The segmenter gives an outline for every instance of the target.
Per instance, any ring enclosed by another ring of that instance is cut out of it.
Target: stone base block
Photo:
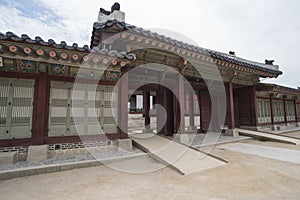
[[[190,132],[195,131],[198,129],[194,126],[189,126],[187,129],[187,131],[192,131]]]
[[[130,139],[118,139],[117,142],[117,146],[120,151],[128,151],[128,152],[132,151],[132,146],[133,148],[132,144],[132,140]]]
[[[27,158],[27,162],[42,161],[48,159],[48,145],[32,145],[34,146],[29,146],[28,151]]]
[[[271,128],[274,132],[275,131],[280,130],[280,126],[276,125],[272,125]]]
[[[296,127],[300,127],[300,122],[297,122],[296,125]]]
[[[225,131],[224,135],[227,136],[231,136],[235,137],[239,136],[238,129],[229,129],[225,130]]]
[[[175,134],[174,136],[174,140],[178,141],[182,143],[187,144],[189,143],[189,134]]]
[[[14,163],[17,162],[17,153],[15,152],[7,152],[3,153],[0,153],[0,165],[9,165]]]
[[[153,129],[143,129],[143,133],[153,133]]]

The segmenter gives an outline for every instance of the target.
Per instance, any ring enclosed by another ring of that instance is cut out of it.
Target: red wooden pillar
[[[284,95],[283,100],[284,114],[284,119],[286,126],[287,124],[287,116],[286,103],[286,98]]]
[[[211,101],[209,91],[205,90],[203,90],[199,93],[202,94],[199,96],[200,110],[200,121],[201,131],[203,132],[207,132],[209,128],[209,126],[211,119]]]
[[[194,114],[194,93],[192,90],[189,94],[189,115],[190,121],[190,125],[193,129],[195,127]]]
[[[137,96],[136,95],[132,95],[130,99],[130,111],[136,112],[137,110],[137,104],[136,106],[137,102]]]
[[[167,89],[165,89],[165,96],[164,103],[167,114],[166,118],[165,131],[165,135],[170,136],[172,136],[174,133],[174,99],[173,97],[174,95],[171,90]]]
[[[172,135],[174,130],[174,126],[172,126],[173,119],[174,115],[174,112],[171,111],[173,105],[174,104],[170,102],[173,101],[172,95],[173,94],[164,87],[160,85],[157,91],[156,92],[156,98],[157,104],[161,105],[162,108],[160,109],[156,109],[157,125],[157,130],[158,134],[165,135]],[[165,111],[165,112],[162,110],[163,108]]]
[[[49,105],[49,91],[50,93],[48,82],[47,74],[41,73],[35,82],[35,91],[34,102],[33,115],[32,140],[32,144],[35,145],[41,145],[45,143],[45,136],[47,136],[47,132],[46,128],[48,124],[48,112],[47,112]]]
[[[296,99],[294,99],[294,103],[295,117],[295,121],[296,123],[299,122],[298,115],[299,110],[298,112],[297,102]]]
[[[148,91],[143,91],[143,106],[145,118],[145,129],[150,129],[150,114],[149,116],[150,112],[149,114],[150,110],[150,92]]]
[[[165,124],[163,124],[164,120],[163,121],[164,113],[161,109],[157,109],[156,107],[156,111],[157,133],[160,134],[164,134],[165,130]],[[156,104],[160,105],[160,106],[164,107],[165,89],[163,86],[159,85],[158,90],[156,92]]]
[[[199,108],[200,122],[200,131],[203,131],[203,114],[202,105],[201,96],[201,92],[199,89],[198,96],[198,100]]]
[[[230,119],[229,128],[232,129],[236,128],[235,127],[235,117],[234,104],[233,89],[232,81],[230,81],[228,85],[229,99],[229,103]]]
[[[123,75],[118,83],[118,134],[120,139],[126,139],[128,136],[128,73],[123,73]]]
[[[270,106],[271,120],[271,124],[274,125],[274,118],[273,105],[272,95],[271,94],[269,98]]]
[[[184,88],[184,84],[183,75],[179,74],[178,77],[178,91],[177,95],[178,95],[179,111],[181,112],[176,114],[180,116],[177,116],[178,121],[177,119],[176,121],[178,129],[178,133],[183,134],[185,131],[185,119],[184,121],[185,115],[185,111],[184,107],[185,103]]]
[[[256,91],[256,87],[255,85],[251,87],[250,88],[250,93],[252,97],[251,100],[252,98],[252,119],[253,121],[252,126],[258,127],[256,126],[258,126],[257,111],[257,103],[256,98],[257,100]]]

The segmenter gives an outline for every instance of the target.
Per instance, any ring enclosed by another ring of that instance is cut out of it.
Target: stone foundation
[[[27,162],[41,161],[49,159],[48,158],[48,145],[32,145],[34,146],[29,146],[28,151],[27,158]]]
[[[234,128],[236,129],[229,129],[225,130],[225,131],[224,135],[227,136],[231,136],[235,137],[239,136],[238,129]]]
[[[271,130],[275,131],[280,130],[280,126],[276,125],[272,125],[271,128]]]
[[[58,155],[62,155],[83,154],[87,154],[93,152],[101,152],[112,151],[117,149],[116,145],[116,141],[110,140],[106,140],[108,141],[98,141],[80,142],[70,143],[54,144],[44,145],[47,146],[47,158],[52,158]],[[28,147],[16,146],[12,147],[1,147],[0,150],[0,157],[3,156],[7,153],[11,153],[15,154],[14,161],[15,162],[22,161],[26,161],[28,156]],[[44,155],[43,159],[44,157],[45,159],[45,153]]]
[[[0,156],[0,165],[6,165],[15,164],[13,163],[17,162],[17,152],[7,152],[5,153],[1,153]]]
[[[122,151],[126,151],[131,152],[132,150],[133,145],[132,144],[132,140],[130,139],[119,139],[118,138],[117,143],[118,150]]]
[[[143,133],[153,133],[153,129],[143,129]]]

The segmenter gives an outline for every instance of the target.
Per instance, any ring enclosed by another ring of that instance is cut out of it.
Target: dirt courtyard
[[[46,174],[8,180],[0,182],[0,187],[1,199],[77,199],[166,199],[193,199],[197,200],[206,199],[273,199],[283,199],[296,200],[300,199],[300,165],[267,158],[219,149],[215,147],[212,153],[225,159],[229,162],[227,165],[215,168],[190,175],[181,175],[177,172],[167,167],[151,173],[135,174],[120,172],[104,165],[100,166]],[[139,168],[154,166],[159,166],[159,163],[145,156],[115,164]],[[243,143],[283,148],[287,149],[300,150],[300,148],[294,145],[272,142],[265,142],[252,140],[248,140]],[[293,137],[298,134],[292,133]]]

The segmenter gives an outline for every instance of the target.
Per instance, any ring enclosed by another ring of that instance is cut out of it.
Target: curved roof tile
[[[22,36],[20,37],[15,34],[11,32],[3,33],[0,32],[0,41],[3,40],[8,40],[16,42],[22,42],[30,44],[37,44],[43,46],[47,46],[59,49],[73,50],[77,50],[77,51],[89,53],[90,52],[95,52],[95,50],[91,49],[90,49],[88,45],[84,45],[83,47],[79,47],[77,43],[73,43],[71,47],[64,41],[59,42],[61,43],[56,43],[53,39],[49,39],[46,43],[41,37],[37,36],[36,35],[35,39],[31,39],[28,35],[24,34],[20,35]],[[112,56],[116,56],[121,58],[125,58],[130,60],[135,59],[135,55],[133,54],[128,54],[125,52],[110,51],[106,49],[98,51],[97,52],[107,55]]]
[[[220,52],[215,51],[196,46],[176,40],[172,38],[152,32],[148,30],[128,24],[124,22],[120,22],[116,20],[109,20],[109,21],[102,23],[95,22],[93,26],[93,34],[91,44],[93,45],[96,40],[94,37],[95,37],[94,33],[98,31],[102,31],[105,27],[110,27],[114,25],[116,23],[118,27],[122,29],[126,29],[145,36],[147,37],[151,37],[157,40],[171,44],[180,48],[182,47],[185,49],[194,51],[194,52],[202,54],[225,61],[244,66],[251,68],[258,69],[264,71],[273,73],[279,75],[283,73],[279,70],[271,69],[270,66],[263,63],[260,63],[248,60],[238,57]]]

